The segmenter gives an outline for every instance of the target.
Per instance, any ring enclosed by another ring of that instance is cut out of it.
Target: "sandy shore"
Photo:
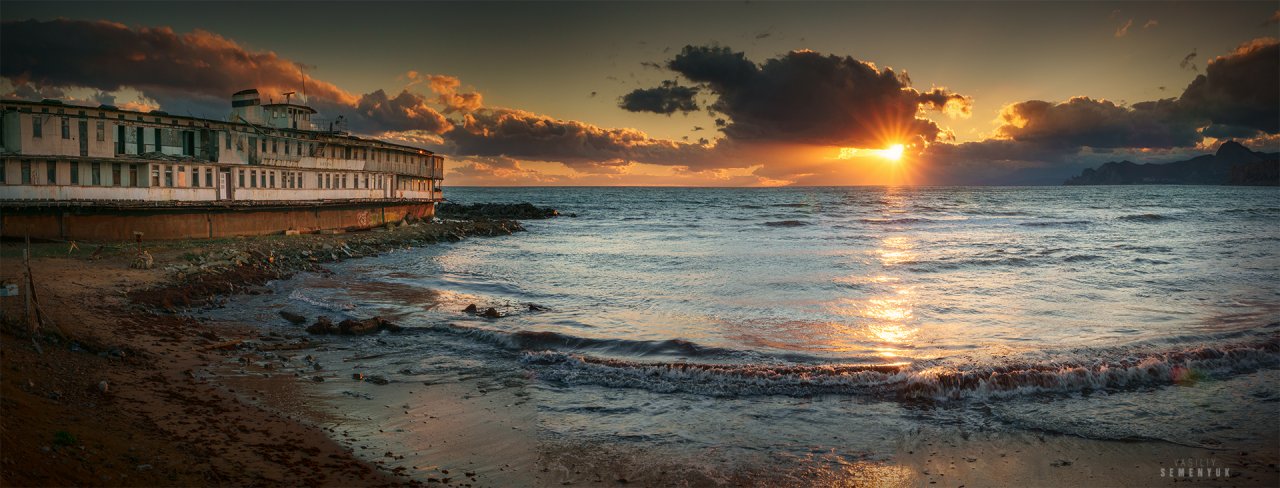
[[[322,271],[324,263],[474,233],[503,233],[494,229],[420,227],[340,236],[296,236],[148,245],[157,267],[148,271],[128,268],[134,252],[128,244],[106,249],[92,260],[93,248],[69,254],[65,243],[35,245],[32,266],[39,296],[60,332],[47,330],[35,340],[21,325],[7,320],[0,342],[0,483],[6,486],[103,485],[290,485],[365,486],[416,484],[463,486],[1184,486],[1277,486],[1279,450],[1247,452],[1193,448],[1164,443],[1101,441],[1042,433],[1009,434],[904,431],[895,453],[869,453],[867,460],[831,459],[818,452],[804,458],[763,457],[735,465],[713,465],[659,451],[629,448],[624,444],[585,444],[540,438],[535,385],[517,369],[502,377],[462,377],[442,384],[376,384],[351,380],[361,362],[321,338],[268,332],[254,324],[211,323],[154,309],[217,305],[227,293],[261,293],[260,283],[303,269]],[[1161,475],[1161,468],[1175,468],[1189,460],[1232,469],[1224,476],[1189,479]],[[20,248],[7,243],[0,251],[0,278],[15,282],[21,273]],[[9,319],[21,315],[22,302],[7,297],[0,301]]]
[[[156,265],[146,270],[129,268],[135,254],[133,244],[90,246],[70,252],[68,243],[33,244],[31,264],[37,295],[50,320],[34,338],[22,320],[24,305],[21,296],[0,299],[5,318],[0,348],[0,482],[4,486],[126,486],[283,485],[370,486],[412,484],[416,481],[362,460],[313,425],[280,414],[263,395],[196,374],[246,353],[245,346],[270,343],[252,327],[212,327],[183,315],[153,312],[157,308],[174,308],[218,302],[220,294],[249,291],[262,282],[299,270],[320,268],[323,262],[442,240],[456,240],[468,234],[505,235],[519,227],[513,222],[426,224],[389,231],[329,236],[275,236],[258,238],[145,244]],[[21,245],[6,242],[0,250],[0,280],[17,284],[23,274]],[[275,399],[301,398],[294,377],[275,376],[264,389]]]

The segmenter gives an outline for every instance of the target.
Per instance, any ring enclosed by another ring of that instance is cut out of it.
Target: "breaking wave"
[[[565,384],[583,384],[642,389],[665,393],[678,392],[714,396],[786,395],[803,396],[827,394],[866,395],[903,401],[942,401],[1007,397],[1040,393],[1068,393],[1099,390],[1117,390],[1159,386],[1280,366],[1280,334],[1254,343],[1137,353],[1118,351],[1090,359],[1037,362],[1010,362],[993,365],[950,366],[942,363],[909,365],[842,364],[838,365],[777,365],[674,362],[646,362],[604,358],[553,351],[527,352],[522,359],[543,380]]]
[[[796,220],[784,220],[782,221],[773,221],[765,222],[761,225],[772,227],[796,227],[810,225],[812,223]]]
[[[1134,222],[1152,222],[1170,220],[1174,220],[1174,218],[1169,216],[1151,213],[1146,213],[1142,214],[1136,214],[1126,215],[1118,217],[1119,220]]]

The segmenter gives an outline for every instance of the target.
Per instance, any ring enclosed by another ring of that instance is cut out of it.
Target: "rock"
[[[152,269],[154,266],[154,259],[148,251],[143,250],[136,254],[136,255],[130,266],[131,268],[138,269]]]
[[[491,307],[484,310],[480,315],[487,318],[498,318],[502,317],[502,314],[498,312],[495,308]]]
[[[99,382],[97,386],[99,391],[104,394],[109,393],[109,385],[107,381],[104,380]]]
[[[527,306],[529,311],[534,312],[540,312],[549,310],[549,308],[544,306],[533,303],[528,303]]]
[[[403,329],[399,326],[394,324],[378,316],[359,321],[349,319],[345,320],[338,324],[338,332],[344,335],[366,335],[385,330],[392,332],[397,332]]]
[[[313,382],[324,382],[325,380],[323,377],[319,376],[314,376],[311,378]]]
[[[373,320],[363,321],[357,321],[349,319],[341,321],[338,326],[340,333],[344,335],[365,335],[377,332],[378,328],[377,322]]]
[[[337,329],[329,318],[324,316],[317,317],[317,321],[306,329],[307,332],[313,334],[329,334],[336,333]]]
[[[474,304],[470,304],[463,310],[465,313],[469,313],[473,314],[478,313],[478,307]]]
[[[384,377],[375,375],[366,378],[367,382],[377,385],[385,385],[390,383],[390,381]]]
[[[1070,466],[1073,464],[1072,461],[1060,459],[1051,463],[1051,466],[1056,467],[1061,467]]]

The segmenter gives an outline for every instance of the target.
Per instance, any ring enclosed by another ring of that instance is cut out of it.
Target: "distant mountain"
[[[1280,186],[1280,153],[1269,153],[1255,152],[1234,141],[1223,142],[1215,154],[1199,156],[1188,160],[1159,164],[1139,164],[1128,161],[1106,163],[1095,169],[1085,169],[1080,175],[1067,180],[1064,185],[1132,185],[1155,184],[1224,185]]]

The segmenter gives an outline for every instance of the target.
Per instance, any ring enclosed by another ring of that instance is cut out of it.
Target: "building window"
[[[20,178],[21,184],[31,184],[32,180],[32,168],[31,162],[27,160],[23,160],[20,164]]]
[[[99,142],[105,142],[105,122],[99,120],[96,124],[96,140]]]
[[[190,170],[191,186],[196,188],[200,187],[200,171],[198,167],[192,167]],[[206,186],[208,183],[206,180]]]
[[[277,172],[274,171],[270,172],[270,178],[269,187],[271,188],[275,188],[276,186],[276,173]]]
[[[225,133],[225,148],[229,150],[232,148],[232,133],[229,131]]]
[[[95,162],[91,164],[91,184],[95,186],[101,186],[101,172],[100,163]]]
[[[61,117],[61,134],[63,139],[70,139],[70,129],[69,118],[65,117]]]
[[[78,185],[80,183],[80,179],[78,162],[70,162],[70,184],[74,185]]]
[[[284,142],[284,153],[287,155],[290,151],[290,141],[286,139]]]
[[[278,140],[274,139],[272,139],[272,143],[271,148],[272,153],[278,153]]]
[[[250,187],[255,189],[258,185],[257,181],[258,175],[257,170],[250,170]]]
[[[151,165],[151,187],[160,187],[160,165]]]
[[[7,172],[7,161],[0,160],[0,184],[4,184],[7,183],[7,178],[5,173]]]
[[[56,184],[56,161],[52,160],[46,161],[46,179],[45,184],[52,185]]]
[[[165,165],[164,176],[165,174],[164,186],[169,187],[173,187],[174,183],[173,166],[169,165]]]
[[[266,153],[267,151],[267,142],[265,138],[262,140],[261,147],[261,152]]]
[[[117,187],[122,186],[122,165],[119,163],[112,163],[111,170],[112,181],[112,185]]]
[[[245,170],[237,170],[238,187],[243,188],[245,187]]]
[[[205,168],[205,186],[210,188],[215,186],[213,176],[213,172],[211,168]]]
[[[31,116],[32,124],[32,138],[42,138],[42,125],[41,116]]]
[[[295,149],[297,157],[302,155],[302,148],[303,144],[300,142],[296,144]]]
[[[141,186],[139,179],[139,165],[135,164],[130,164],[130,173],[128,185],[135,187]]]

